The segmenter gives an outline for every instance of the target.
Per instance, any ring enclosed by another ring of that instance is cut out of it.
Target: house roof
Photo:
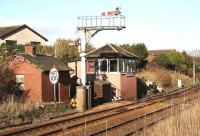
[[[4,39],[10,36],[11,35],[12,35],[24,29],[25,28],[29,29],[31,31],[42,38],[46,41],[48,41],[48,39],[43,36],[31,28],[25,24],[21,25],[11,26],[4,27],[0,27],[0,38],[3,39]]]
[[[106,44],[105,46],[101,47],[90,52],[85,56],[88,58],[100,58],[107,57],[111,58],[113,57],[128,58],[135,58],[135,59],[139,58],[138,56],[118,46],[113,44]]]
[[[37,66],[41,69],[45,71],[50,71],[51,68],[55,65],[55,66],[58,70],[59,71],[72,71],[74,70],[70,68],[67,63],[63,61],[60,59],[56,58],[52,56],[40,55],[37,54],[36,56],[31,56],[27,54],[21,54],[21,56],[22,56],[29,61]]]
[[[162,54],[167,54],[174,50],[175,49],[164,49],[162,50],[149,50],[149,54],[155,55],[156,56]]]

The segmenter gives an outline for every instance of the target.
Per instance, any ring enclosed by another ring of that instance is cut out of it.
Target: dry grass
[[[154,126],[151,128],[144,130],[142,134],[140,135],[145,136],[199,136],[200,134],[200,107],[200,102],[199,99],[193,107],[183,111],[182,113],[178,113],[171,117]]]
[[[153,70],[146,69],[142,71],[139,74],[138,72],[138,77],[143,79],[152,81],[156,82],[158,86],[164,88],[164,90],[169,90],[176,89],[178,87],[177,83],[180,78],[185,86],[192,84],[192,79],[185,75],[178,73],[179,72],[168,71],[164,69],[158,69],[156,68]]]
[[[65,104],[53,104],[55,103],[43,105],[36,103],[28,103],[13,102],[9,100],[2,103],[0,105],[0,129],[14,125],[18,125],[19,124],[28,122],[35,121],[39,119],[47,119],[52,116],[55,116],[73,112],[75,112],[75,110],[68,109],[70,108]]]

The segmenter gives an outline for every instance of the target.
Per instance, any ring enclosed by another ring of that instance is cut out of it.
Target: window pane
[[[110,72],[117,72],[117,60],[110,60]]]
[[[31,45],[39,45],[41,43],[39,42],[31,41]]]
[[[16,75],[16,82],[22,87],[20,88],[24,88],[24,75]]]
[[[121,59],[119,61],[119,72],[123,72],[124,71],[123,66],[123,61],[125,60]]]
[[[133,71],[136,71],[136,63],[133,59],[132,64],[133,62]]]
[[[125,69],[124,67],[124,72],[127,72],[128,70],[128,61],[129,60],[125,59],[124,65]]]
[[[6,44],[11,45],[17,45],[17,41],[11,40],[6,40]]]
[[[104,72],[108,71],[107,70],[107,60],[102,60],[100,66],[100,70]]]
[[[24,75],[16,75],[16,82],[22,84],[24,83]]]
[[[128,60],[128,72],[131,72],[132,70],[132,60]]]

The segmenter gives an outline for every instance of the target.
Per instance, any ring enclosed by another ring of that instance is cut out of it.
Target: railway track
[[[194,85],[196,86],[192,86],[177,90],[174,91],[169,93],[165,93],[155,96],[146,98],[141,100],[137,102],[134,102],[121,106],[104,110],[93,112],[89,112],[78,116],[74,115],[73,115],[69,117],[63,117],[43,123],[30,125],[28,126],[16,128],[8,131],[0,131],[0,135],[44,135],[57,134],[61,134],[64,132],[69,135],[78,134],[78,133],[77,132],[81,131],[79,134],[81,134],[84,132],[85,126],[94,126],[94,125],[110,119],[115,117],[128,115],[128,113],[132,113],[134,111],[138,111],[143,108],[148,107],[152,105],[152,106],[159,102],[164,102],[169,101],[173,98],[179,97],[183,97],[187,95],[192,94],[196,91],[194,90],[199,90],[200,86],[198,85]],[[91,129],[90,134],[86,133],[88,135],[95,135],[99,134],[95,132],[102,132],[102,134],[104,130],[99,131],[99,130],[95,131]],[[112,130],[113,129],[112,125],[106,124],[108,125],[106,131],[109,131],[109,126]],[[115,122],[116,126],[117,122]]]

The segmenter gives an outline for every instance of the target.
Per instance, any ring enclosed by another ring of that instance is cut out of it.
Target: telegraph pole
[[[197,48],[195,51],[194,61],[193,59],[193,84],[197,83],[196,82],[196,63],[195,59],[197,58]]]
[[[195,69],[195,60],[193,60],[193,84],[197,83],[195,81],[196,77],[195,72],[196,74]]]

